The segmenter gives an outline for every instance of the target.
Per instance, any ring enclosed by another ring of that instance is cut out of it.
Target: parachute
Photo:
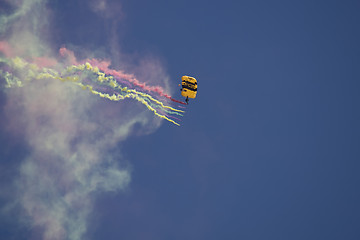
[[[184,97],[186,97],[186,102],[188,102],[188,98],[196,98],[197,90],[197,81],[195,78],[188,76],[182,76],[182,82],[181,95]]]

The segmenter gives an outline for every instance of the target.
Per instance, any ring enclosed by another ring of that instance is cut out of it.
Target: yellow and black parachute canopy
[[[182,76],[182,84],[181,95],[185,97],[191,98],[195,98],[196,97],[197,89],[197,81],[195,78],[188,76]]]

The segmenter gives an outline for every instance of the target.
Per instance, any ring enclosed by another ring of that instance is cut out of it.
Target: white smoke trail
[[[132,133],[134,126],[141,128],[146,133],[154,131],[160,125],[160,120],[155,118],[135,103],[114,103],[99,99],[85,91],[80,90],[69,83],[49,79],[47,80],[35,80],[23,87],[6,89],[6,104],[4,108],[7,128],[14,134],[21,137],[29,148],[29,153],[21,163],[18,174],[15,179],[15,192],[10,199],[13,205],[21,209],[21,217],[32,229],[41,229],[42,239],[47,240],[81,239],[87,229],[87,222],[89,215],[92,210],[95,197],[102,192],[124,190],[130,182],[130,168],[122,161],[120,156],[112,153],[119,143]],[[45,61],[54,61],[61,65],[50,53],[55,51],[49,48],[44,39],[37,37],[51,34],[44,24],[48,14],[44,0],[26,0],[17,2],[17,9],[12,13],[0,17],[0,32],[2,40],[6,40],[13,47],[11,54],[34,58],[46,55]],[[93,7],[98,11],[103,11],[107,2],[102,0],[100,4]],[[159,71],[159,75],[164,74],[156,63],[153,72]]]

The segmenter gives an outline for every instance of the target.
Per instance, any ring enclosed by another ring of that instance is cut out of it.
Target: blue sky
[[[62,46],[77,46],[81,54],[95,48],[101,50],[104,56],[117,57],[109,48],[115,44],[122,55],[114,61],[128,69],[143,58],[155,57],[163,66],[170,78],[169,82],[175,98],[181,98],[178,88],[181,75],[192,75],[198,79],[198,94],[196,100],[191,100],[179,128],[165,121],[152,135],[134,134],[112,150],[131,164],[131,180],[126,190],[102,194],[96,198],[84,239],[276,239],[360,239],[360,209],[358,205],[360,198],[359,186],[360,132],[359,93],[360,33],[358,28],[360,3],[356,1],[221,1],[107,1],[108,6],[113,6],[118,12],[95,14],[85,1],[68,1],[52,1],[49,5],[55,31],[48,37],[54,52]],[[8,133],[2,128],[0,133],[1,149],[0,154],[2,175],[1,186],[8,186],[26,152],[22,142],[9,141]],[[12,239],[25,239],[32,230],[21,226],[13,218],[1,217],[0,234]],[[1,93],[2,106],[6,100],[5,94]]]

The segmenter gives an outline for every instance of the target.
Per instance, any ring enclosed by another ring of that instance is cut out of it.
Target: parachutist
[[[181,87],[182,85],[181,91],[181,95],[187,99],[185,101],[187,105],[188,104],[189,98],[196,98],[197,90],[197,81],[195,78],[188,76],[182,76],[182,82]]]

